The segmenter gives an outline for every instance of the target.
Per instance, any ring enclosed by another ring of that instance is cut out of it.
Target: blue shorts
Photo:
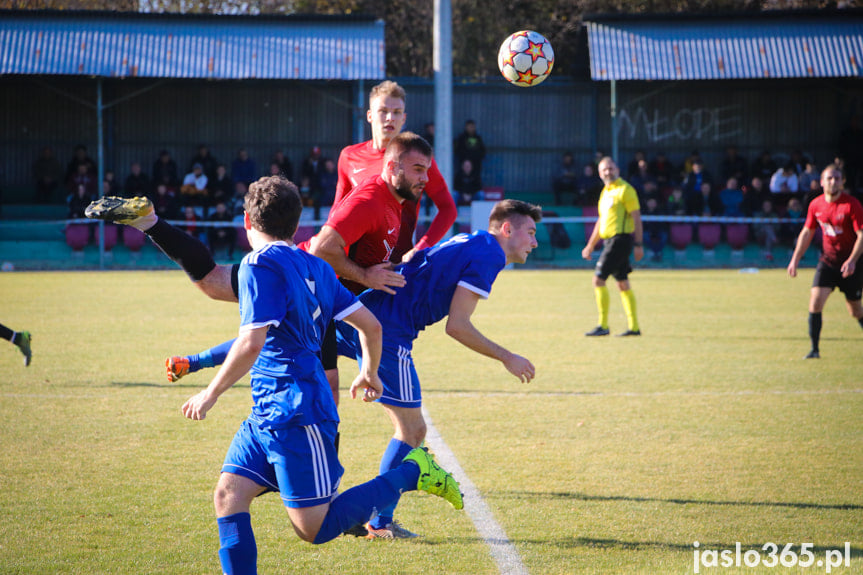
[[[402,342],[387,340],[383,341],[381,360],[378,374],[383,384],[384,390],[379,402],[399,407],[418,408],[422,406],[420,384],[411,354],[412,342]],[[358,335],[355,329],[343,322],[336,322],[338,349],[339,354],[348,357],[352,357],[361,363],[362,354]]]
[[[276,429],[262,428],[247,419],[241,425],[234,437],[223,464],[222,471],[246,477],[270,491],[279,492],[285,506],[295,508],[310,507],[330,502],[336,494],[344,470],[338,460],[334,443],[338,423],[329,421],[317,424]]]

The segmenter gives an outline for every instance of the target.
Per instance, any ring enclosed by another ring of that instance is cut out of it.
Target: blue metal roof
[[[619,21],[587,22],[592,80],[684,80],[772,78],[861,77],[863,73],[863,19],[857,17],[824,19],[806,18],[750,18],[743,15],[737,19]]]
[[[213,17],[146,15],[140,14],[3,12],[0,16],[0,74],[229,79],[377,79],[385,76],[384,23],[370,18]]]

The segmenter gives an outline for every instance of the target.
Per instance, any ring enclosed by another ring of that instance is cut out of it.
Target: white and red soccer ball
[[[554,64],[554,54],[551,44],[543,35],[531,30],[524,30],[515,33],[506,38],[500,48],[498,56],[498,65],[503,76],[512,84],[523,87],[531,87],[543,82],[551,72]]]

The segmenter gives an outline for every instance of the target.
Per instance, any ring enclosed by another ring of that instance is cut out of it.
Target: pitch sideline
[[[423,405],[422,411],[427,427],[426,440],[439,463],[456,477],[460,484],[465,500],[465,508],[480,535],[490,550],[491,554],[501,573],[507,575],[528,575],[528,571],[515,547],[508,538],[504,530],[495,519],[491,510],[482,498],[480,493],[461,467],[457,459],[435,427],[427,410]]]

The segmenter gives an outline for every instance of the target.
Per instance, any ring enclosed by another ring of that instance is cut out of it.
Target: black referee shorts
[[[596,266],[595,275],[604,281],[610,276],[614,276],[615,280],[619,281],[624,281],[628,279],[628,274],[633,271],[630,262],[630,256],[632,253],[634,240],[632,234],[619,234],[607,239],[603,240],[604,246]]]

